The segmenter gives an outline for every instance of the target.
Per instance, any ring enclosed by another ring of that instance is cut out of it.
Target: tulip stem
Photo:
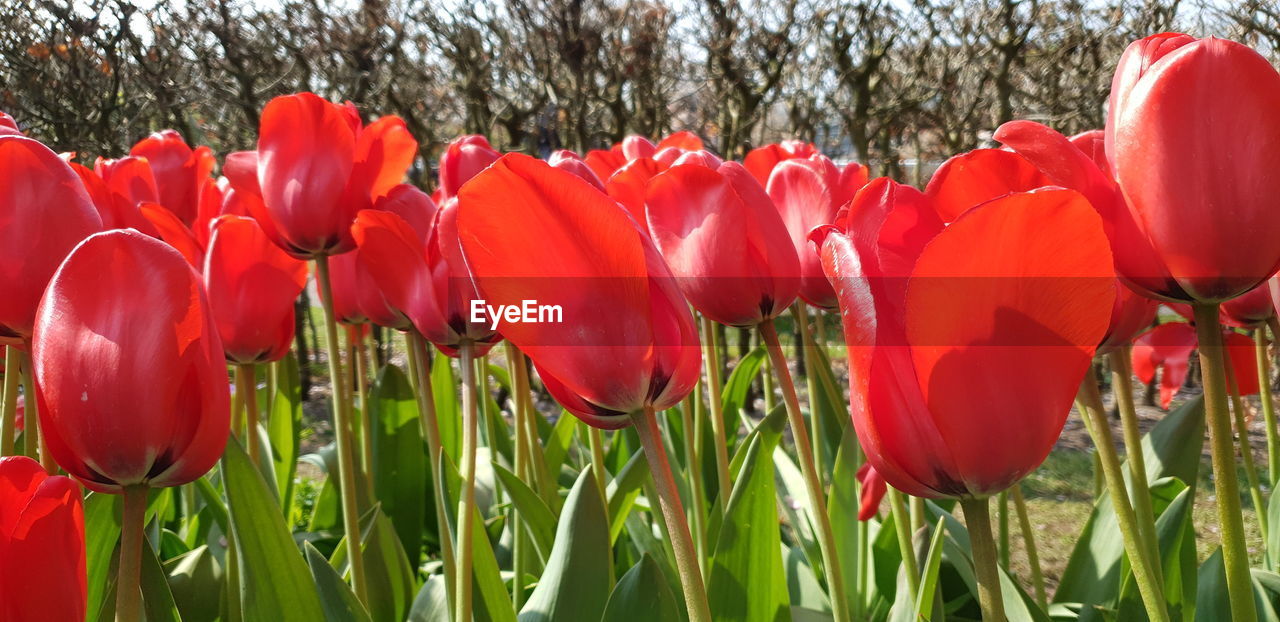
[[[1131,497],[1140,536],[1151,560],[1159,562],[1160,557],[1154,516],[1138,418],[1134,404],[1129,366],[1129,356],[1125,349],[1116,349],[1108,355],[1112,373],[1113,391],[1120,416],[1132,491]],[[1163,574],[1161,564],[1155,563],[1150,569],[1158,582],[1163,586]]]
[[[5,367],[3,403],[0,407],[0,457],[14,455],[16,432],[16,411],[19,383],[21,376],[21,352],[15,346],[7,346],[5,354]]]
[[[524,420],[527,415],[525,397],[529,391],[528,380],[523,371],[523,356],[513,343],[505,342],[505,351],[512,385],[514,410],[515,444],[515,469],[517,477],[525,481],[531,481],[529,458]],[[523,582],[526,550],[529,545],[522,518],[514,502],[511,507],[511,515],[513,534],[513,562],[512,601],[514,610],[519,612],[524,602]]]
[[[992,532],[989,503],[988,499],[961,498],[959,502],[961,506],[969,535],[972,555],[975,566],[981,611],[984,622],[1005,622],[1005,615],[1000,586],[1000,573],[998,565],[998,556]]]
[[[683,401],[682,435],[684,444],[685,470],[689,485],[690,501],[688,509],[692,527],[692,535],[699,561],[706,562],[706,527],[705,523],[706,505],[699,459],[697,453],[694,430],[698,417],[695,411],[696,388]]]
[[[238,364],[235,370],[235,379],[237,387],[237,393],[243,394],[243,401],[246,407],[247,418],[243,430],[245,436],[248,454],[251,462],[256,468],[260,468],[260,450],[257,429],[259,418],[259,411],[256,396],[256,378],[253,364]]]
[[[703,332],[706,337],[702,344],[704,365],[708,381],[707,391],[711,409],[710,417],[718,485],[717,494],[722,512],[727,510],[728,501],[732,487],[727,446],[726,427],[723,410],[718,337],[717,330],[710,319],[703,317],[701,320]]]
[[[810,409],[810,421],[813,425],[812,448],[817,463],[825,465],[824,454],[826,446],[823,440],[824,434],[824,427],[819,420],[816,405],[817,382],[814,367],[816,360],[814,353],[815,345],[808,324],[809,316],[808,307],[803,301],[797,300],[793,307],[793,314],[799,330],[801,341],[801,350],[805,371],[805,381]],[[820,469],[818,475],[820,484],[822,484],[822,474]]]
[[[128,486],[123,489],[123,509],[121,539],[117,579],[116,622],[135,622],[142,619],[142,595],[140,589],[140,573],[144,526],[148,492],[148,487],[144,484]]]
[[[1170,622],[1162,586],[1152,568],[1159,558],[1153,560],[1137,526],[1137,519],[1127,493],[1121,465],[1099,390],[1095,373],[1091,365],[1083,378],[1078,394],[1078,404],[1082,406],[1081,416],[1093,440],[1100,461],[1107,490],[1115,511],[1125,547],[1139,591],[1150,619],[1154,622]]]
[[[846,622],[850,619],[843,575],[827,510],[825,493],[817,474],[817,469],[808,432],[785,356],[772,320],[767,320],[760,324],[760,333],[766,345],[774,372],[777,376],[782,392],[810,503],[810,514],[815,525],[831,603],[836,622]]]
[[[1268,480],[1273,492],[1280,479],[1280,435],[1277,431],[1277,423],[1271,387],[1270,370],[1270,357],[1268,353],[1268,343],[1267,328],[1264,324],[1254,330],[1256,363],[1258,374],[1259,392],[1264,421],[1267,445],[1268,465]]]
[[[1268,524],[1266,507],[1263,503],[1260,483],[1255,463],[1244,414],[1245,410],[1229,355],[1224,358],[1224,362],[1235,429],[1239,440],[1239,451],[1256,517],[1258,521],[1262,542],[1268,542]]]
[[[442,493],[444,475],[439,471],[443,452],[433,391],[428,365],[427,347],[423,338],[411,329],[405,336],[411,373],[416,381],[416,397],[419,410],[421,431],[426,442],[431,462],[433,494],[437,525],[437,530],[447,594],[451,603],[455,601],[456,569],[452,537]]]
[[[358,508],[356,470],[352,440],[351,411],[341,364],[341,349],[334,312],[332,289],[328,255],[321,255],[316,258],[317,278],[324,314],[328,356],[328,364],[332,387],[332,403],[336,441],[338,453],[339,487],[353,590],[362,603],[367,603],[366,576]]]
[[[593,478],[598,488],[603,507],[608,507],[607,479],[608,475],[605,458],[603,432],[598,428],[591,426],[587,426],[592,459]],[[609,584],[613,585],[615,580],[612,549],[608,548],[600,553],[608,559],[606,566],[609,570]]]
[[[478,419],[473,343],[464,340],[459,349],[462,380],[462,423],[461,500],[457,516],[457,539],[455,546],[457,561],[455,621],[472,621],[472,548],[471,544],[473,521],[476,505],[474,482],[476,466]]]
[[[1026,555],[1031,573],[1033,588],[1035,592],[1036,601],[1040,608],[1047,611],[1048,603],[1044,579],[1040,564],[1038,552],[1026,502],[1021,488],[1022,484],[1018,482],[1013,485],[1009,491],[1019,523],[1020,530],[1023,536]]]
[[[902,493],[890,485],[887,490],[899,548],[910,593],[914,601],[919,593],[920,577],[919,565],[914,545],[909,512]]]
[[[44,470],[49,474],[56,474],[58,468],[47,447],[45,434],[40,426],[39,409],[33,365],[29,353],[31,344],[27,344],[27,352],[23,352],[21,365],[23,390],[25,395],[24,418],[24,443],[27,456],[37,458]]]
[[[708,622],[712,621],[705,587],[682,505],[664,446],[658,430],[656,414],[651,406],[646,405],[642,411],[632,413],[631,417],[641,442],[659,496],[659,500],[680,576],[690,622]]]
[[[372,490],[374,477],[373,456],[373,425],[369,400],[368,373],[368,353],[365,341],[358,327],[350,327],[348,334],[350,343],[354,349],[353,358],[355,369],[355,386],[360,405],[361,441],[361,463],[367,486]]]
[[[1193,305],[1199,344],[1198,350],[1201,363],[1206,422],[1208,428],[1222,546],[1222,552],[1232,617],[1235,622],[1255,622],[1257,618],[1247,550],[1245,541],[1230,417],[1228,413],[1223,340],[1217,303],[1197,303]]]

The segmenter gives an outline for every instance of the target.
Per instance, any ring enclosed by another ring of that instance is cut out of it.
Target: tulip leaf
[[[1164,581],[1164,592],[1171,621],[1189,620],[1195,609],[1197,556],[1195,542],[1195,532],[1191,517],[1195,491],[1173,477],[1154,484],[1151,489],[1170,491],[1157,495],[1162,497],[1176,490],[1176,496],[1156,521],[1156,531]],[[1127,556],[1124,584],[1121,589],[1118,608],[1120,619],[1142,619],[1146,611],[1134,577],[1128,572]]]
[[[319,551],[308,542],[303,542],[303,548],[305,557],[313,579],[318,588],[326,622],[367,622],[371,620],[370,615],[359,601],[351,588],[334,569]]]
[[[141,556],[140,583],[147,622],[182,622],[172,594],[166,574],[153,548],[144,538]]]
[[[245,620],[312,621],[323,619],[323,611],[317,591],[302,557],[267,485],[236,440],[228,440],[223,462],[223,469],[232,529],[240,562],[241,601]]]
[[[650,556],[644,553],[638,563],[629,570],[618,582],[608,600],[601,622],[645,622],[659,620],[677,621],[683,617],[682,605],[670,588],[668,580],[664,577],[660,565]]]
[[[786,574],[789,598],[793,609],[799,608],[819,612],[832,612],[829,599],[807,559],[804,552],[797,547],[789,547],[784,544],[782,552]]]
[[[362,535],[361,540],[365,571],[370,616],[378,620],[401,620],[406,616],[413,596],[416,592],[413,573],[390,520],[381,510],[380,504],[376,504],[360,518]],[[332,566],[349,572],[348,541],[345,537],[338,546],[330,560]]]
[[[858,545],[859,530],[866,531],[868,527],[857,519],[860,509],[859,488],[856,475],[858,468],[859,450],[856,432],[853,425],[847,425],[843,431],[839,449],[836,454],[835,465],[831,475],[827,507],[837,555],[842,568],[849,569],[843,573],[845,592],[849,608],[853,610],[853,600],[858,594],[856,572],[852,571],[857,567],[859,554],[861,549]]]
[[[519,615],[519,622],[573,622],[585,620],[599,620],[604,612],[613,585],[610,555],[609,527],[605,507],[592,473],[592,466],[582,471],[570,492],[559,520],[554,544],[543,574]]]
[[[384,511],[394,526],[410,567],[416,568],[420,559],[423,527],[426,519],[425,491],[429,490],[426,467],[427,463],[415,393],[407,377],[397,366],[389,364],[382,368],[369,396],[369,410],[373,431],[374,492]]]
[[[760,373],[766,356],[764,348],[756,348],[740,359],[727,379],[722,389],[722,413],[725,419],[726,443],[731,454],[738,445],[736,441],[740,422],[750,428],[751,424],[744,410],[751,385]]]
[[[277,488],[280,492],[282,512],[285,517],[290,516],[293,502],[293,483],[299,452],[299,436],[301,431],[302,405],[298,375],[298,365],[296,357],[291,353],[273,365],[276,382],[275,393],[271,398],[267,426]]]
[[[1055,602],[1081,604],[1080,622],[1095,622],[1103,619],[1101,611],[1114,608],[1119,595],[1124,547],[1118,522],[1109,495],[1104,494],[1098,500],[1076,543],[1053,598]],[[1160,420],[1142,439],[1148,482],[1154,482],[1170,477],[1186,482],[1195,482],[1198,475],[1204,436],[1203,397],[1198,397],[1183,404]],[[1161,499],[1159,494],[1153,495],[1153,509],[1158,513],[1172,501],[1176,492]],[[1128,470],[1126,461],[1124,472],[1127,478]]]
[[[932,620],[934,611],[934,602],[938,593],[939,575],[944,546],[943,539],[945,532],[943,520],[941,519],[933,526],[933,533],[923,566],[923,574],[915,600],[913,620]]]
[[[776,506],[775,471],[772,456],[781,439],[781,430],[761,424],[746,447],[739,473],[715,541],[714,554],[708,574],[708,599],[718,622],[737,620],[765,622],[790,619],[790,606],[781,553],[782,547]]]
[[[450,622],[452,613],[450,610],[446,585],[443,575],[433,575],[423,585],[414,599],[407,622]]]
[[[609,497],[608,509],[610,518],[610,530],[611,542],[616,541],[625,526],[626,519],[635,503],[644,484],[650,476],[649,465],[642,452],[637,451],[618,472],[616,477],[609,484],[607,490]]]
[[[830,473],[834,465],[835,456],[839,449],[844,430],[851,427],[846,403],[841,390],[831,371],[831,363],[823,347],[805,348],[806,373],[812,375],[815,392],[810,396],[810,420],[813,434],[823,442],[817,444],[818,453],[815,457],[822,473]]]
[[[479,512],[472,514],[472,536],[470,545],[472,549],[473,613],[478,622],[515,622],[515,615],[490,540]],[[445,486],[441,487],[442,505],[448,508],[457,508],[460,502],[461,476],[448,455],[441,455],[438,470],[444,477]],[[456,539],[457,527],[457,512],[445,512],[449,522],[450,536]]]
[[[85,533],[87,584],[87,611],[93,614],[102,610],[103,603],[108,595],[107,587],[112,581],[111,568],[116,557],[115,550],[121,533],[120,520],[120,496],[100,493],[91,493],[85,498],[83,506]]]
[[[172,597],[184,622],[213,622],[219,618],[220,601],[224,588],[225,579],[223,571],[215,556],[207,545],[202,545],[178,557],[169,560],[164,564]]]
[[[520,515],[521,521],[529,532],[540,557],[545,562],[551,553],[556,527],[556,517],[543,501],[524,481],[499,464],[494,463],[493,468],[498,478],[505,487]]]
[[[457,456],[461,441],[460,418],[456,384],[450,357],[435,352],[431,365],[430,377],[437,416],[442,450],[451,457]]]
[[[338,477],[337,454],[336,447],[332,443],[321,448],[317,452],[303,455],[300,459],[322,470],[327,475],[315,500],[307,530],[311,532],[340,531],[342,527],[340,497],[337,486]]]

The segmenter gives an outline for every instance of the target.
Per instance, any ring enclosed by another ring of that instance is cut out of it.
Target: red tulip
[[[762,186],[767,185],[770,174],[774,168],[781,162],[792,159],[806,159],[813,155],[821,153],[814,144],[798,140],[787,140],[779,143],[775,143],[756,148],[748,152],[743,161],[743,165]]]
[[[280,360],[288,351],[294,336],[295,317],[294,302],[305,287],[307,276],[306,263],[289,256],[271,241],[252,218],[228,215],[216,219],[204,265],[204,285],[227,359],[234,364],[247,364]]]
[[[39,301],[49,280],[65,256],[83,239],[101,228],[101,220],[78,175],[59,157],[39,142],[21,135],[0,135],[0,224],[0,279],[5,291],[0,297],[0,341],[30,338]]]
[[[1220,317],[1223,324],[1234,327],[1250,329],[1263,326],[1276,315],[1276,309],[1271,297],[1271,290],[1268,284],[1263,284],[1236,298],[1223,302],[1220,308]]]
[[[1115,294],[1115,278],[1101,220],[1080,194],[1059,188],[1012,194],[970,209],[945,229],[919,193],[879,179],[855,196],[845,224],[848,234],[832,226],[814,232],[826,270],[838,292],[849,351],[852,418],[871,464],[893,487],[916,496],[983,497],[1007,488],[1042,463],[1059,435],[1077,390],[1108,325]]]
[[[1101,130],[1090,130],[1073,136],[1069,140],[1073,145],[1091,159],[1108,178],[1114,178],[1110,163],[1107,157],[1105,147],[1105,132]]]
[[[798,295],[810,304],[826,309],[835,309],[838,305],[835,292],[822,269],[821,261],[808,239],[808,235],[815,227],[834,223],[841,204],[835,203],[834,189],[829,185],[827,171],[816,161],[792,159],[781,163],[773,169],[768,181],[767,190],[783,221],[800,262],[801,286]]]
[[[1198,40],[1166,33],[1133,43],[1120,61],[1113,84],[1107,129],[1107,152],[1129,207],[1121,214],[1133,223],[1130,235],[1114,240],[1116,246],[1130,246],[1147,257],[1140,266],[1117,263],[1124,276],[1153,297],[1183,301],[1218,302],[1239,296],[1261,284],[1280,269],[1280,210],[1274,209],[1273,199],[1280,194],[1280,180],[1271,167],[1280,155],[1280,75],[1264,57],[1242,44],[1211,38]]]
[[[601,180],[607,180],[626,164],[629,160],[624,156],[620,146],[616,146],[612,150],[589,150],[583,160]]]
[[[672,146],[686,151],[698,151],[704,149],[704,143],[698,136],[691,132],[686,130],[682,130],[670,134],[664,138],[655,146],[658,151]]]
[[[1231,375],[1228,387],[1229,393],[1243,396],[1259,394],[1259,380],[1255,352],[1255,343],[1249,336],[1227,329],[1224,333],[1223,340]]]
[[[172,212],[186,225],[191,226],[196,221],[202,188],[209,179],[217,160],[208,146],[200,146],[193,150],[175,130],[167,129],[153,134],[134,145],[129,155],[145,158],[149,164],[158,193],[157,198],[159,203]]]
[[[645,196],[649,180],[668,168],[647,157],[641,157],[627,163],[615,172],[608,180],[605,187],[608,194],[627,209],[637,223],[645,223]]]
[[[691,304],[714,322],[736,326],[755,326],[784,312],[798,295],[800,264],[788,233],[769,196],[740,164],[728,162],[716,169],[695,165],[675,166],[650,180],[646,196],[648,226],[652,237]]]
[[[48,475],[33,459],[18,456],[0,458],[0,598],[0,621],[83,622],[86,613],[87,587],[84,520],[80,489],[69,477]]]
[[[630,135],[623,139],[620,145],[620,151],[627,161],[633,161],[640,158],[652,158],[658,149],[649,139],[643,136],[635,135]]]
[[[439,185],[443,201],[456,195],[464,184],[499,158],[499,154],[482,135],[466,135],[458,138],[449,144],[439,161]]]
[[[102,222],[102,229],[133,228],[149,235],[158,236],[158,232],[142,214],[137,204],[109,188],[105,182],[91,169],[73,162],[68,162],[68,166],[80,177],[86,191],[98,213]]]
[[[508,154],[470,183],[460,195],[457,228],[465,255],[487,305],[522,305],[527,299],[561,307],[564,321],[535,323],[502,321],[498,330],[531,358],[549,391],[564,407],[589,424],[604,429],[628,426],[629,414],[646,408],[665,409],[679,402],[691,391],[699,376],[701,356],[692,316],[653,244],[612,200],[578,178],[524,155]]]
[[[1190,355],[1195,349],[1198,342],[1195,330],[1189,323],[1179,322],[1173,322],[1160,325],[1135,338],[1131,356],[1132,367],[1136,376],[1144,383],[1149,384],[1154,379],[1157,368],[1161,370],[1160,403],[1162,408],[1168,409],[1173,397],[1181,386],[1187,373]]]
[[[1151,325],[1155,319],[1159,304],[1155,301],[1137,294],[1122,284],[1118,284],[1116,288],[1117,293],[1108,330],[1098,349],[1098,354],[1105,354],[1115,349],[1129,345],[1135,336]]]
[[[960,216],[963,211],[987,201],[1015,192],[1027,191],[1054,184],[1031,163],[1017,153],[996,149],[978,149],[950,158],[936,170],[926,187],[925,192],[935,206],[944,221],[951,222]]]
[[[22,135],[21,131],[13,117],[6,113],[0,111],[0,135]]]
[[[148,161],[144,158],[132,156],[114,159],[97,158],[94,165],[94,171],[107,185],[112,191],[122,196],[135,206],[145,202],[158,203],[159,199],[158,185]]]
[[[223,348],[198,274],[170,246],[133,230],[115,230],[90,236],[72,251],[51,280],[39,307],[31,354],[41,399],[39,414],[50,452],[59,465],[93,491],[116,493],[137,483],[157,487],[185,484],[207,472],[222,454],[229,431],[229,390]]]
[[[349,229],[357,212],[372,207],[374,200],[401,182],[417,151],[417,144],[399,118],[389,115],[363,128],[354,108],[330,103],[309,92],[275,98],[263,109],[257,153],[257,174],[263,202],[261,213],[253,213],[264,229],[286,251],[299,258],[341,254],[355,247]]]
[[[870,462],[864,462],[855,474],[861,485],[860,506],[857,520],[864,521],[869,520],[876,515],[883,499],[887,492],[887,485],[884,479],[872,466]]]
[[[553,152],[547,161],[554,167],[571,172],[592,184],[602,191],[605,189],[604,184],[591,168],[574,151],[560,149]]]

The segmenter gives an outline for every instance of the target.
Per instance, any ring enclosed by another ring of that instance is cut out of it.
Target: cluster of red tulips
[[[1258,393],[1266,424],[1268,483],[1280,478],[1280,441],[1271,400],[1267,331],[1280,329],[1268,283],[1280,266],[1280,75],[1259,53],[1232,41],[1163,33],[1134,43],[1118,62],[1105,129],[1068,137],[1034,121],[1009,121],[993,134],[1000,147],[961,153],[942,164],[923,191],[832,160],[807,143],[786,142],[753,149],[741,163],[722,160],[689,131],[654,142],[635,135],[604,151],[553,153],[547,161],[495,150],[483,136],[459,137],[442,153],[434,195],[404,182],[419,146],[396,116],[365,123],[357,109],[305,93],[275,98],[262,111],[257,150],[216,156],[167,129],[88,169],[36,142],[0,113],[0,342],[5,348],[0,450],[0,620],[416,620],[1007,620],[1276,619],[1280,606],[1280,538],[1247,437],[1245,397]],[[1048,594],[1019,482],[1046,460],[1075,404],[1094,441],[1102,493],[1054,595]],[[304,457],[294,305],[312,276],[322,305],[334,444]],[[1222,551],[1200,563],[1191,516],[1204,433],[1207,429]],[[1144,437],[1133,403],[1131,375],[1159,384],[1164,408],[1183,384],[1196,351],[1204,396],[1185,402]],[[990,499],[1013,502],[1032,576],[1014,577],[993,530]],[[825,337],[828,314],[841,317],[850,390],[845,401]],[[1251,569],[1238,465],[1263,534],[1264,564]],[[1117,449],[1095,371],[1096,356],[1110,369],[1125,451]],[[369,346],[375,324],[403,334],[379,369]],[[302,496],[298,459],[325,473],[318,494]],[[1188,321],[1155,321],[1160,301]]]

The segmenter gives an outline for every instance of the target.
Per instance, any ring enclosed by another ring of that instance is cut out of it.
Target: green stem
[[[27,456],[38,460],[47,474],[56,474],[58,468],[47,447],[45,435],[40,426],[39,409],[32,361],[29,353],[31,344],[27,344],[27,351],[22,353],[22,359],[21,363],[23,388],[26,399],[24,409],[24,443]]]
[[[437,525],[437,530],[447,594],[451,603],[455,601],[455,564],[452,535],[445,508],[442,503],[443,474],[438,472],[443,451],[440,437],[436,407],[428,367],[426,345],[422,337],[413,331],[405,333],[406,344],[411,372],[416,380],[416,397],[419,410],[421,431],[426,442],[431,461],[433,494]]]
[[[1005,622],[1005,615],[1000,587],[1000,579],[996,547],[993,538],[988,499],[963,498],[959,500],[967,526],[977,578],[980,605],[984,622]]]
[[[888,486],[887,493],[890,501],[890,505],[900,552],[904,567],[910,592],[914,601],[918,594],[921,577],[911,529],[909,512],[903,498],[903,494],[896,489]]]
[[[651,406],[646,406],[643,411],[632,413],[631,417],[641,442],[659,498],[660,503],[680,577],[690,622],[712,622],[706,591],[682,505],[663,443],[659,435],[656,415]]]
[[[718,332],[710,319],[703,317],[701,321],[704,336],[703,349],[703,360],[708,382],[707,390],[711,413],[710,417],[717,475],[719,503],[722,511],[727,510],[728,501],[732,487],[730,472],[722,397],[718,336]]]
[[[1273,491],[1280,481],[1280,434],[1277,430],[1277,424],[1273,398],[1271,391],[1270,366],[1270,358],[1268,351],[1267,326],[1260,326],[1254,330],[1256,363],[1258,372],[1259,392],[1264,421],[1267,445],[1268,465],[1268,480]]]
[[[248,455],[252,464],[257,468],[260,466],[260,449],[258,440],[257,429],[259,418],[258,403],[256,397],[255,377],[254,366],[250,364],[240,364],[235,366],[235,379],[237,387],[237,393],[242,394],[247,413],[247,421],[243,430],[246,440]]]
[[[1009,571],[1010,555],[1009,528],[1008,515],[1008,496],[1007,491],[1002,491],[997,496],[997,538],[999,563],[1000,567]]]
[[[692,391],[683,402],[684,416],[682,422],[682,434],[684,445],[685,471],[688,482],[691,502],[688,509],[691,520],[693,541],[700,561],[706,560],[706,529],[705,525],[706,505],[700,465],[693,428],[697,420],[694,404],[695,395]]]
[[[21,376],[21,353],[16,346],[7,346],[5,353],[5,371],[4,380],[3,403],[0,407],[0,457],[14,455],[16,432],[16,411],[19,383]]]
[[[1256,517],[1258,521],[1262,542],[1268,542],[1268,524],[1266,507],[1263,503],[1261,488],[1244,414],[1245,410],[1242,398],[1239,394],[1238,383],[1229,357],[1224,357],[1225,368],[1236,434],[1239,440],[1239,451]]]
[[[124,506],[121,527],[120,555],[117,578],[116,622],[136,622],[142,619],[142,594],[140,588],[140,574],[144,524],[148,490],[144,484],[125,487],[123,491]]]
[[[1142,437],[1133,398],[1129,360],[1127,349],[1118,349],[1111,352],[1108,357],[1112,372],[1112,386],[1121,420],[1132,491],[1131,497],[1139,532],[1151,560],[1160,560],[1154,513],[1151,500],[1150,489],[1142,444]],[[1151,569],[1157,580],[1163,585],[1163,574],[1161,564],[1157,563]]]
[[[1228,594],[1234,622],[1253,622],[1257,619],[1247,550],[1245,541],[1230,417],[1228,412],[1225,379],[1224,351],[1217,303],[1198,303],[1193,305],[1199,344],[1198,349],[1201,365],[1204,394],[1206,423],[1208,429],[1217,505]]]
[[[1081,416],[1094,442],[1108,490],[1137,585],[1149,617],[1154,622],[1170,622],[1161,584],[1151,569],[1156,562],[1151,558],[1138,530],[1136,516],[1127,495],[1122,469],[1092,365],[1082,380],[1078,396],[1079,403],[1083,406]]]
[[[815,396],[818,390],[816,376],[813,370],[817,359],[814,355],[815,344],[809,328],[809,316],[808,307],[802,300],[797,300],[793,307],[793,314],[800,334],[802,355],[805,369],[805,382],[810,408],[810,421],[813,426],[812,449],[816,462],[823,465],[827,464],[824,454],[827,446],[824,439],[825,428],[819,420],[815,405]],[[820,469],[818,475],[820,484],[824,483]]]
[[[1035,592],[1036,601],[1042,610],[1047,610],[1048,604],[1044,579],[1040,564],[1037,546],[1025,499],[1021,488],[1022,484],[1018,482],[1013,485],[1009,491],[1019,523],[1020,530],[1023,536],[1028,563],[1031,571],[1033,588]]]
[[[462,379],[462,424],[461,499],[456,520],[458,538],[455,544],[457,571],[455,613],[454,619],[458,621],[472,621],[472,548],[471,544],[473,519],[476,509],[475,484],[478,420],[473,344],[465,340],[459,348]]]
[[[352,586],[357,597],[363,603],[368,602],[367,587],[358,506],[359,492],[357,488],[356,467],[352,439],[351,410],[341,363],[341,349],[333,307],[332,289],[328,256],[322,255],[316,258],[317,278],[324,314],[328,354],[328,364],[332,387],[332,404],[336,442],[338,453],[339,487],[348,555],[350,562]]]
[[[814,521],[833,611],[836,622],[846,622],[850,619],[843,575],[827,510],[825,494],[817,474],[817,469],[808,432],[788,366],[771,319],[760,324],[760,333],[765,343],[782,391],[790,424],[811,506],[811,515]]]
[[[352,329],[349,340],[354,348],[355,380],[356,395],[360,402],[361,446],[361,463],[367,486],[372,490],[374,477],[373,454],[373,425],[369,400],[368,375],[368,355],[365,340],[361,335],[359,329]]]
[[[856,559],[854,584],[855,588],[852,606],[852,620],[864,620],[865,593],[867,595],[867,588],[870,551],[870,528],[869,521],[857,521],[855,542],[857,555]],[[854,462],[860,468],[865,460],[860,444],[855,443],[854,447],[855,451]],[[862,491],[862,483],[854,477],[855,493],[855,499],[861,499]]]
[[[529,481],[531,477],[524,419],[528,416],[525,397],[529,391],[528,380],[523,371],[523,356],[515,345],[507,341],[504,345],[513,392],[515,440],[515,474],[524,481]],[[524,602],[523,582],[526,552],[529,545],[523,519],[514,502],[511,507],[511,517],[513,533],[513,576],[512,602],[514,611],[520,611]]]
[[[593,478],[595,479],[604,507],[608,507],[607,481],[608,474],[605,457],[603,434],[601,430],[592,426],[587,426],[592,459]],[[606,555],[608,561],[605,565],[609,570],[610,585],[614,585],[615,579],[613,565],[612,549],[608,548],[601,552]]]

